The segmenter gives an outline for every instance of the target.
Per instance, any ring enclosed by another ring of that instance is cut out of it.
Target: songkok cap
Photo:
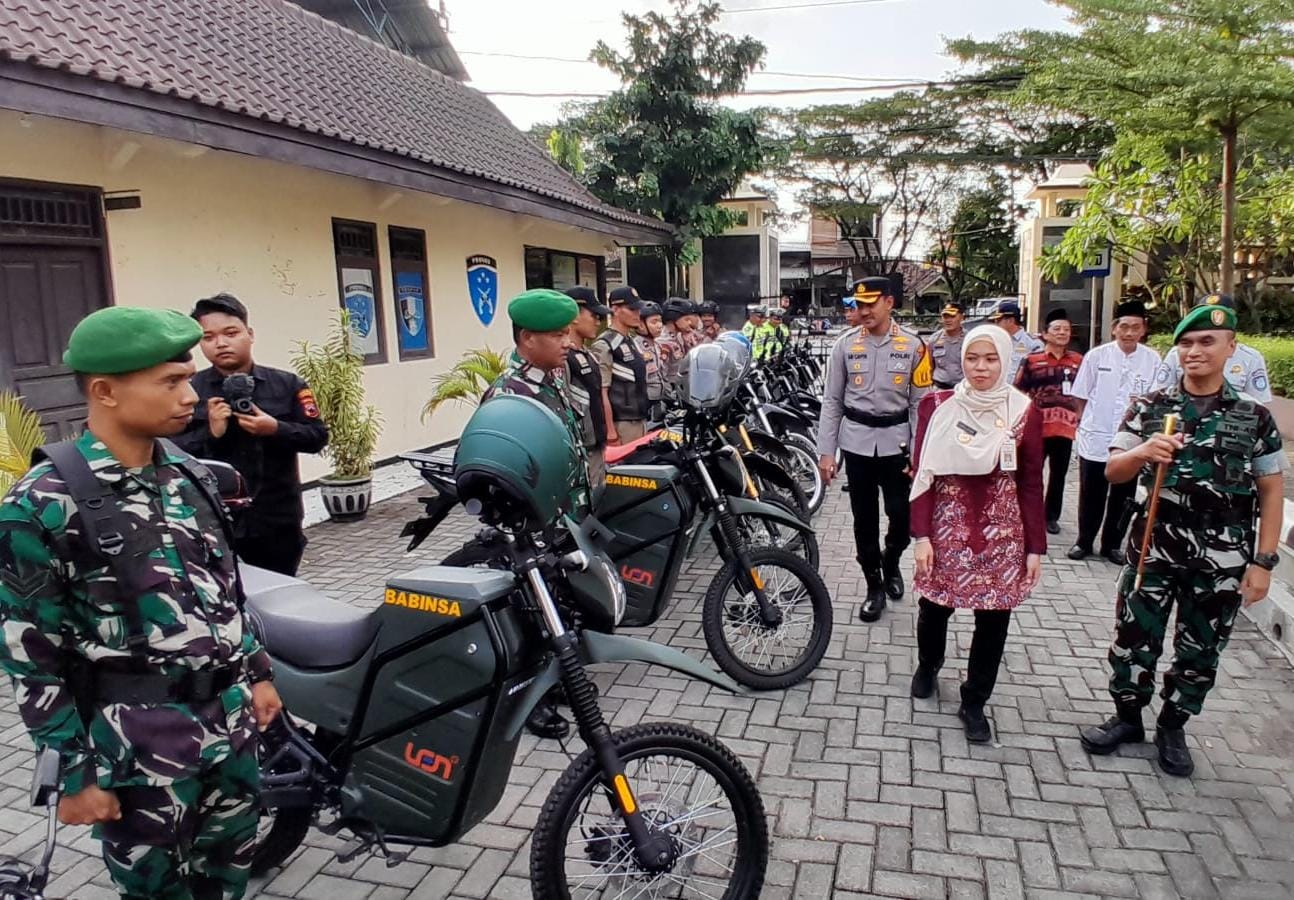
[[[1116,306],[1115,313],[1115,320],[1127,316],[1134,316],[1146,319],[1148,315],[1145,305],[1142,301],[1133,299],[1121,302]]]
[[[192,318],[178,311],[124,306],[112,306],[95,311],[80,321],[72,331],[63,358],[64,364],[75,372],[86,374],[121,374],[147,369],[182,355],[202,340],[202,327]]]
[[[1021,318],[1021,310],[1018,302],[1014,300],[1005,300],[1000,303],[993,314],[988,317],[991,320],[995,321],[1010,315],[1018,320]]]
[[[1070,322],[1067,311],[1062,308],[1055,308],[1048,312],[1045,318],[1046,325],[1050,325],[1052,322],[1059,321]]]
[[[232,294],[225,292],[221,292],[211,297],[198,299],[190,316],[196,320],[210,313],[221,313],[233,316],[247,324],[248,318],[248,313],[245,305]]]
[[[554,332],[566,328],[578,315],[578,306],[575,300],[563,293],[550,289],[533,289],[518,295],[509,302],[507,310],[512,323],[519,328],[535,332]]]
[[[610,307],[623,306],[632,310],[639,309],[643,301],[635,288],[628,286],[613,288],[608,297],[608,302]]]
[[[1173,336],[1174,343],[1185,333],[1203,330],[1228,330],[1234,332],[1236,329],[1237,319],[1235,311],[1229,307],[1217,304],[1197,306],[1188,312],[1175,328]]]
[[[851,284],[849,296],[857,303],[869,305],[875,303],[884,296],[893,296],[893,290],[890,278],[883,276],[867,276]]]
[[[609,315],[610,309],[599,302],[596,292],[591,288],[580,286],[576,286],[565,291],[566,295],[573,299],[580,306],[585,307],[598,316]]]

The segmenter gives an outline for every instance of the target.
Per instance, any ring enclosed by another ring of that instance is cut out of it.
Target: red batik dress
[[[914,590],[934,603],[955,608],[997,610],[1016,608],[1024,599],[1025,555],[1046,553],[1042,470],[1044,457],[1041,414],[1032,405],[1015,428],[1017,471],[1004,473],[999,466],[987,475],[937,475],[932,486],[911,503],[911,534],[914,539],[929,538],[934,551],[934,564],[929,577],[915,579]],[[953,390],[929,394],[920,402],[912,470],[916,472],[927,426],[935,409],[953,396]]]

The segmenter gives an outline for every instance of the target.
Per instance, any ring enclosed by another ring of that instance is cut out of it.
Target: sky
[[[1063,13],[1044,0],[725,0],[720,26],[733,34],[754,36],[767,46],[765,70],[752,76],[747,88],[764,90],[813,87],[854,87],[849,81],[824,75],[892,81],[941,79],[954,70],[954,61],[944,55],[944,39],[968,36],[983,38],[1022,28],[1063,28]],[[618,86],[617,80],[594,64],[515,58],[520,55],[584,59],[600,38],[619,50],[625,33],[619,14],[668,10],[668,0],[576,0],[542,3],[532,0],[443,0],[451,39],[471,76],[470,84],[481,91],[572,92],[606,92]],[[563,98],[490,97],[499,108],[521,129],[559,118]],[[812,94],[734,99],[733,106],[773,105],[787,107],[865,99],[879,93],[859,90],[846,93]]]

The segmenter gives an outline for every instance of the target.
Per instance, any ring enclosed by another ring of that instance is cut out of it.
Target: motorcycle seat
[[[604,459],[607,466],[618,464],[640,447],[649,443],[657,437],[660,431],[650,431],[642,437],[628,443],[606,446],[604,452]]]
[[[240,563],[240,570],[247,599],[246,608],[254,630],[272,657],[304,669],[324,669],[345,666],[360,658],[372,644],[379,630],[378,609],[362,609],[328,597],[303,580]]]

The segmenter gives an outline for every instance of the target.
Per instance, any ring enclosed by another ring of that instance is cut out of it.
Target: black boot
[[[570,728],[569,723],[562,714],[558,711],[556,701],[556,692],[560,688],[556,688],[544,696],[532,711],[526,721],[526,727],[533,734],[540,738],[557,739],[566,736]]]
[[[937,669],[928,669],[919,664],[911,682],[911,697],[919,699],[927,699],[937,690]]]
[[[1123,743],[1138,743],[1144,741],[1145,733],[1140,717],[1140,711],[1125,710],[1110,718],[1101,725],[1084,729],[1080,735],[1080,741],[1085,750],[1091,754],[1106,755],[1113,752]]]
[[[1046,523],[1046,529],[1049,534],[1056,535],[1060,533],[1061,529],[1059,522],[1055,520],[1051,520]]]
[[[945,658],[947,623],[951,610],[940,607],[923,597],[918,600],[917,637],[918,665],[912,680],[911,694],[914,698],[923,699],[930,697],[937,689],[937,676]]]
[[[1156,729],[1155,744],[1159,752],[1159,763],[1162,770],[1167,774],[1180,777],[1188,777],[1193,773],[1194,763],[1186,742],[1184,728],[1165,728],[1161,726]]]
[[[984,714],[984,707],[962,703],[958,712],[958,717],[963,723],[966,737],[968,742],[982,744],[992,742],[992,733],[990,725]]]
[[[887,551],[883,564],[883,584],[885,592],[888,598],[895,601],[901,600],[905,592],[905,583],[900,568],[900,560],[901,554],[897,554]]]
[[[860,606],[858,615],[860,620],[865,623],[878,621],[886,606],[886,593],[883,585],[879,580],[873,581],[869,579],[866,599]]]

